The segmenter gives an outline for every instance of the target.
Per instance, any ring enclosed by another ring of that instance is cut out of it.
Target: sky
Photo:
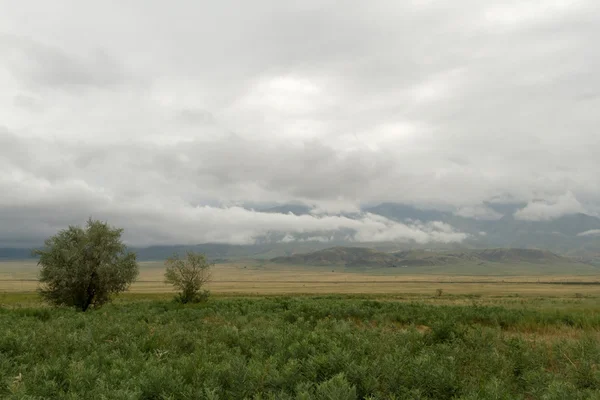
[[[487,204],[498,202],[525,204],[514,216],[524,220],[551,220],[575,211],[597,215],[600,210],[600,113],[600,52],[596,51],[600,28],[600,5],[594,0],[490,0],[327,1],[120,1],[0,1],[0,247],[33,245],[70,224],[82,224],[90,216],[124,228],[127,242],[136,245],[215,242],[243,244],[272,231],[303,233],[350,229],[357,241],[402,240],[460,242],[467,236],[442,223],[397,223],[359,210],[366,205],[393,202],[452,211],[466,217],[494,219],[500,217]],[[303,203],[315,208],[311,216],[275,215],[257,211],[265,204]]]

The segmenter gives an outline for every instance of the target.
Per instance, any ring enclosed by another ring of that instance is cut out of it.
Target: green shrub
[[[207,260],[204,254],[200,254],[192,252],[187,252],[185,259],[180,259],[177,254],[166,260],[165,283],[173,285],[174,288],[180,292],[175,299],[181,303],[198,303],[207,300],[210,293],[202,288],[211,280],[211,265]]]
[[[89,219],[85,228],[71,226],[46,240],[44,249],[34,250],[33,254],[39,256],[40,274],[40,295],[51,304],[70,306],[85,312],[90,306],[98,307],[109,301],[112,295],[125,291],[138,275],[138,267],[135,253],[129,252],[121,240],[123,230],[114,228],[105,223]]]
[[[597,397],[600,392],[600,343],[596,340],[600,322],[596,314],[585,309],[565,311],[521,309],[481,306],[454,306],[367,300],[359,298],[323,296],[299,298],[218,298],[202,305],[183,305],[168,301],[123,302],[106,305],[101,312],[79,313],[69,309],[37,308],[0,308],[0,398],[15,399],[238,399],[525,399],[584,399]],[[522,326],[528,331],[567,330],[582,337],[549,343],[517,335]],[[565,325],[565,314],[579,323],[574,326]]]

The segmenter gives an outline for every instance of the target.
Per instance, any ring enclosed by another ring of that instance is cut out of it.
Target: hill
[[[568,264],[580,263],[572,258],[563,257],[549,251],[533,249],[494,249],[451,251],[412,250],[389,253],[367,248],[351,247],[335,247],[304,254],[295,254],[291,256],[272,258],[272,262],[285,264],[323,266],[336,265],[370,267],[387,267],[432,266],[454,265],[462,263],[483,265],[489,263],[512,264],[519,263],[542,264]]]
[[[492,247],[507,248],[519,247],[548,249],[560,253],[579,255],[582,251],[600,253],[600,242],[594,234],[585,235],[586,232],[594,232],[600,230],[600,218],[595,216],[582,213],[575,213],[561,216],[555,219],[535,221],[520,220],[515,217],[515,213],[526,204],[487,204],[496,215],[489,218],[478,218],[462,216],[450,211],[443,211],[431,209],[422,209],[412,206],[393,203],[384,203],[373,207],[363,209],[363,211],[383,216],[394,221],[403,222],[414,220],[424,222],[441,221],[471,236],[463,243],[466,247],[475,248],[488,248]]]
[[[546,250],[528,249],[486,249],[474,251],[472,252],[483,261],[512,263],[517,262],[542,263],[573,262],[574,260],[556,254]]]
[[[328,266],[333,265],[387,267],[395,266],[397,259],[393,254],[381,252],[370,248],[354,247],[335,247],[304,254],[297,254],[285,257],[278,257],[271,259],[272,262],[299,265]]]
[[[34,256],[32,254],[32,249],[26,248],[0,248],[0,260],[17,260],[34,259]]]

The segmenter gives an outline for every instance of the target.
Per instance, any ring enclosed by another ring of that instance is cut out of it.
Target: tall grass
[[[186,306],[166,301],[127,302],[115,304],[84,314],[65,309],[31,308],[0,308],[0,398],[15,399],[414,399],[577,399],[600,398],[600,344],[597,340],[600,316],[588,310],[565,311],[520,309],[477,305],[458,306],[374,301],[366,299],[325,296],[321,297],[214,299],[205,304]],[[569,332],[570,336],[532,336],[531,333]]]

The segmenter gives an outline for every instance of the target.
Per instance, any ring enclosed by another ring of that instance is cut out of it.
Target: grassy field
[[[162,283],[163,263],[142,263],[140,277],[130,292],[119,295],[111,305],[84,313],[44,305],[35,292],[37,268],[34,262],[0,262],[0,399],[600,399],[600,287],[596,274],[561,274],[539,268],[514,266],[525,274],[449,274],[380,270],[360,271],[328,268],[283,266],[244,261],[216,265],[209,302],[186,306],[173,302],[173,293]]]
[[[163,298],[169,294],[149,294],[132,293],[101,309],[85,313],[64,309],[52,309],[41,306],[32,294],[10,294],[11,304],[0,307],[0,397],[4,399],[425,399],[583,399],[600,398],[600,308],[596,298],[554,299],[475,298],[467,296],[432,297],[420,296],[380,296],[376,299],[343,295],[281,297],[217,296],[200,305],[183,306]]]
[[[208,288],[214,293],[277,294],[322,294],[331,293],[354,294],[384,294],[397,293],[432,294],[439,288],[448,294],[463,294],[504,296],[518,294],[522,296],[573,296],[577,293],[588,296],[600,296],[600,285],[592,284],[600,281],[600,270],[586,265],[583,271],[570,271],[566,273],[555,266],[546,266],[522,264],[503,266],[494,270],[475,273],[471,266],[446,267],[448,273],[442,274],[439,269],[425,267],[373,269],[365,270],[324,267],[286,266],[262,263],[249,260],[215,265],[213,272],[213,281]],[[0,262],[0,292],[27,292],[36,290],[38,267],[34,261]],[[164,266],[162,262],[141,262],[139,280],[131,286],[131,291],[142,293],[171,292],[171,288],[163,283]]]

